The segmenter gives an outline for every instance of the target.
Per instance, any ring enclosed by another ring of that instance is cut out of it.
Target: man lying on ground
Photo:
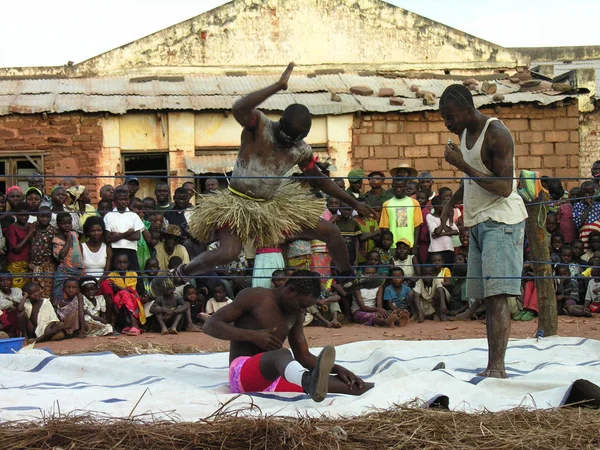
[[[305,270],[298,270],[292,274],[284,286],[276,289],[252,288],[243,290],[234,301],[215,312],[206,322],[203,329],[205,333],[217,338],[231,341],[229,377],[231,391],[235,393],[254,392],[306,392],[314,401],[321,402],[331,392],[360,395],[373,387],[374,383],[366,383],[349,370],[335,364],[335,349],[331,346],[326,346],[317,358],[310,353],[303,329],[305,310],[316,303],[320,293],[319,274]],[[282,347],[287,337],[292,351]]]

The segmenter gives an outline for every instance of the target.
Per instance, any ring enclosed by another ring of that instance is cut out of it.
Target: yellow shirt
[[[138,278],[137,272],[127,271],[124,278],[119,272],[110,272],[108,275],[108,279],[121,289],[125,289],[130,288],[135,290],[137,285],[137,276]]]
[[[388,229],[393,234],[394,240],[391,247],[395,248],[397,242],[403,239],[407,239],[410,243],[411,249],[415,244],[415,228],[421,225],[423,222],[422,212],[419,204],[416,200],[409,197],[405,197],[401,199],[393,198],[387,201],[383,204],[379,226],[381,228]]]

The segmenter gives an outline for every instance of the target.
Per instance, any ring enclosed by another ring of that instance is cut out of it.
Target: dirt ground
[[[339,345],[351,342],[370,340],[448,340],[486,337],[485,325],[482,321],[460,322],[439,322],[427,321],[422,324],[412,323],[405,327],[387,328],[379,328],[353,324],[346,325],[340,329],[328,329],[323,327],[311,326],[304,328],[310,347],[320,347],[327,344]],[[163,335],[152,333],[146,333],[136,337],[127,336],[90,338],[81,339],[75,338],[58,342],[40,343],[38,348],[48,348],[58,354],[65,352],[74,353],[94,352],[94,347],[110,342],[139,344],[144,346],[148,344],[187,345],[196,346],[205,351],[228,351],[228,343],[211,337],[202,333],[193,333],[183,332],[177,335]],[[583,337],[600,340],[600,316],[596,315],[594,319],[585,319],[566,317],[559,317],[558,335],[570,337]],[[529,322],[512,322],[511,338],[525,338],[534,337],[537,327],[537,319]]]

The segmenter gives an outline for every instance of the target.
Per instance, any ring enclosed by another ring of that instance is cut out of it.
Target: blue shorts
[[[476,277],[467,279],[466,288],[466,298],[482,299],[498,295],[517,296],[521,294],[521,278],[523,267],[523,250],[525,221],[510,226],[490,219],[471,227],[468,256],[468,277]],[[498,277],[513,277],[511,278],[498,279]],[[492,277],[487,279],[481,277]]]

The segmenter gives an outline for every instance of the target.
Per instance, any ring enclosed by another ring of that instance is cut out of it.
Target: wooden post
[[[544,330],[544,336],[557,335],[558,319],[555,287],[553,279],[547,278],[545,279],[537,277],[549,277],[553,275],[551,265],[552,264],[532,264],[535,277],[535,284],[537,292],[539,313],[538,322],[538,330]],[[528,240],[530,251],[530,259],[533,261],[550,261],[549,243],[547,233],[544,225],[546,212],[545,205],[537,204],[531,205],[526,203],[529,218],[526,221],[526,233]],[[534,202],[547,201],[548,199],[547,194],[542,191],[539,196]]]

